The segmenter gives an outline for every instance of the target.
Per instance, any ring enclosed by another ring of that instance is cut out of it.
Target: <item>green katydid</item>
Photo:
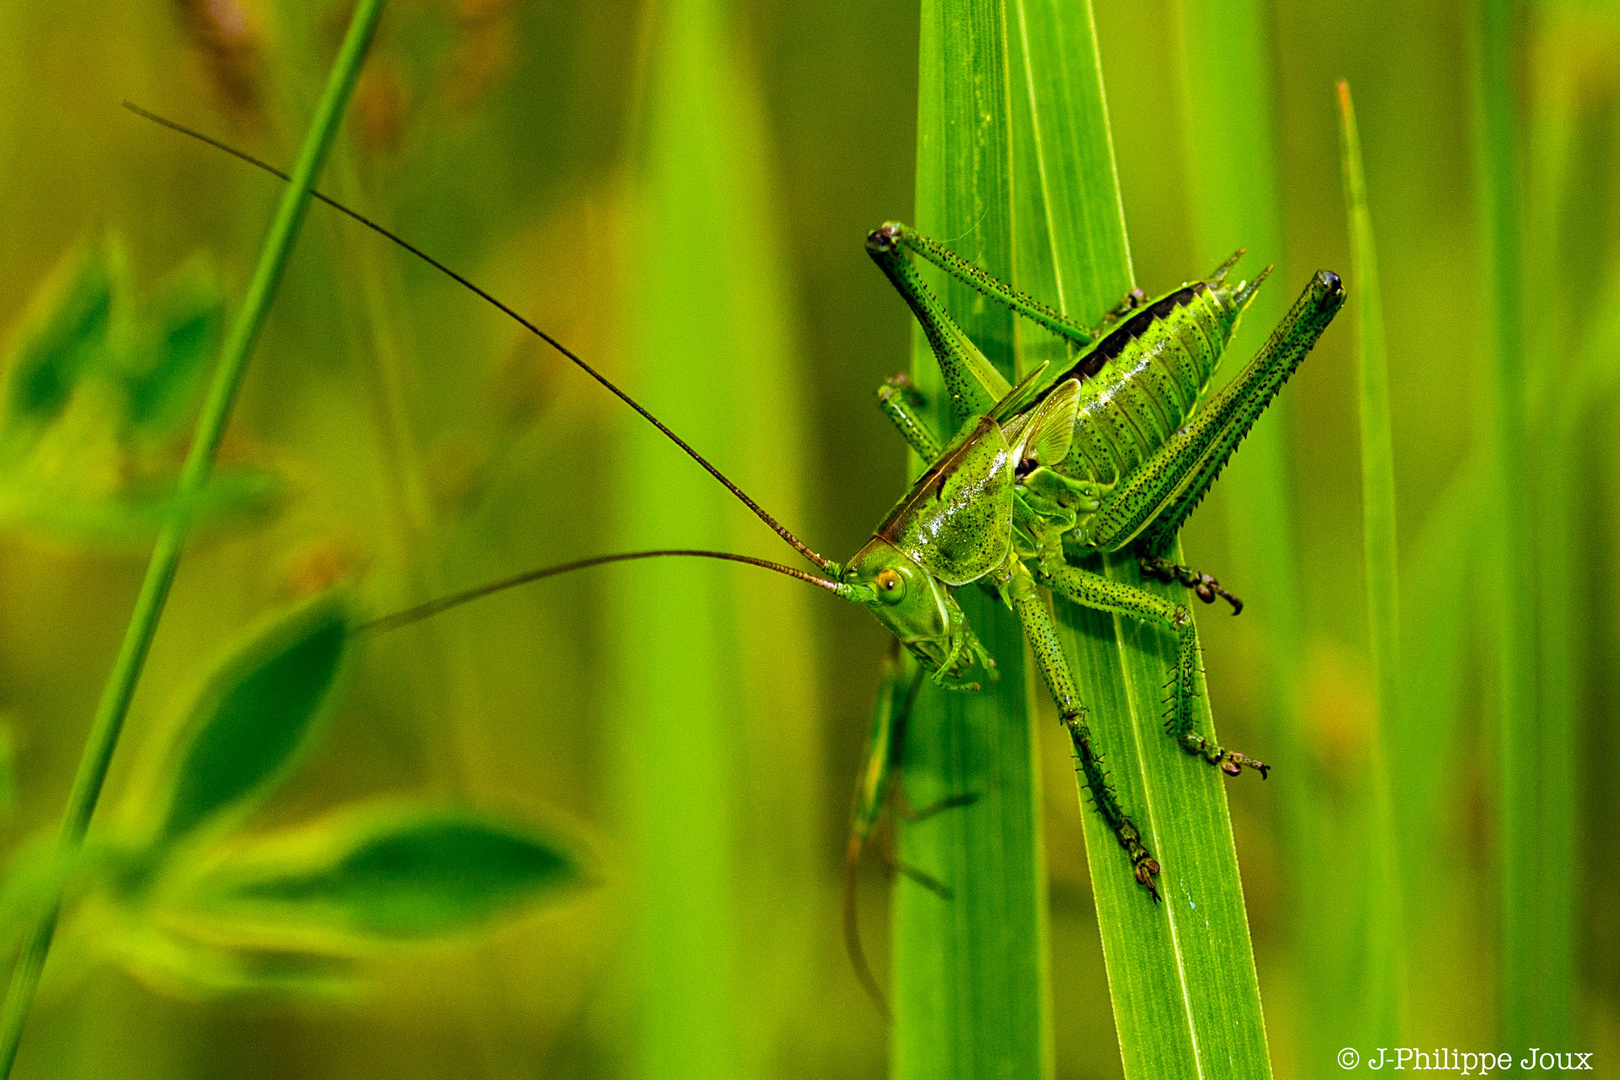
[[[1135,879],[1156,901],[1159,865],[1107,781],[1061,646],[1045,589],[1081,605],[1144,620],[1176,636],[1178,648],[1166,720],[1167,733],[1184,749],[1235,777],[1246,767],[1267,775],[1266,764],[1219,745],[1195,729],[1191,705],[1196,686],[1197,648],[1190,609],[1082,567],[1087,556],[1128,550],[1140,558],[1143,574],[1183,584],[1206,603],[1225,598],[1237,613],[1242,604],[1214,579],[1166,558],[1181,525],[1201,500],[1235,449],[1341,308],[1346,294],[1337,274],[1319,271],[1256,356],[1224,389],[1210,396],[1213,372],[1266,271],[1251,281],[1227,281],[1240,252],[1210,275],[1151,300],[1136,290],[1095,326],[1086,326],[1001,282],[903,225],[888,223],[867,236],[867,251],[913,309],[940,365],[959,427],[941,441],[921,415],[919,399],[901,375],[879,389],[879,406],[928,466],[853,559],[839,564],[816,553],[629,395],[517,312],[391,232],[317,192],[315,197],[407,249],[464,285],[551,345],[661,431],[818,569],[818,574],[727,551],[661,550],[613,554],[529,572],[424,604],[365,625],[366,632],[398,627],[518,584],[618,561],[677,556],[743,561],[811,583],[870,610],[916,659],[917,673],[905,686],[894,663],[885,676],[866,765],[857,788],[849,853],[851,873],[894,787],[908,704],[923,673],[949,689],[973,690],[996,669],[953,596],[970,584],[990,590],[1016,613],[1068,733],[1086,786],[1129,860]],[[1072,364],[1058,372],[1049,363],[1013,387],[995,370],[927,288],[919,273],[919,258],[1071,343]],[[131,106],[132,110],[279,175],[279,170],[196,132]],[[876,991],[859,949],[847,890],[846,933],[862,981]],[[937,892],[944,886],[902,867]]]

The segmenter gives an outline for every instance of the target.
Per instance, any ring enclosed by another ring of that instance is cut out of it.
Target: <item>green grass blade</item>
[[[1394,729],[1400,719],[1400,634],[1395,481],[1387,353],[1377,259],[1357,126],[1348,82],[1338,83],[1342,146],[1342,165],[1351,241],[1350,301],[1355,307],[1360,384],[1360,418],[1364,533],[1370,649],[1375,685],[1376,721],[1372,767],[1366,771],[1372,805],[1368,886],[1367,936],[1363,952],[1365,988],[1364,1045],[1398,1045],[1405,980],[1405,933],[1399,872],[1398,829],[1393,801]]]
[[[1173,643],[1155,629],[1062,605],[1060,611],[1080,687],[1118,792],[1163,864],[1164,905],[1153,905],[1134,881],[1113,835],[1083,796],[1081,809],[1124,1069],[1127,1077],[1270,1075],[1270,1065],[1241,887],[1222,780],[1215,771],[1187,756],[1162,734],[1163,685],[1173,665]],[[1131,288],[1132,278],[1091,13],[1047,0],[1021,0],[1014,67],[1027,111],[1034,153],[1016,158],[1027,167],[1015,173],[1015,188],[1038,192],[1038,205],[1019,221],[1020,286],[1056,300],[1064,311],[1093,320]],[[1121,580],[1138,580],[1131,560],[1121,560],[1108,571]],[[1199,696],[1199,724],[1210,725],[1206,696]]]
[[[1530,441],[1525,363],[1518,132],[1513,84],[1513,34],[1517,21],[1512,0],[1483,0],[1478,9],[1474,57],[1476,132],[1475,160],[1479,195],[1479,222],[1487,291],[1485,306],[1492,371],[1490,395],[1495,477],[1494,617],[1500,741],[1496,771],[1500,787],[1501,1037],[1505,1046],[1534,1046],[1539,1033],[1537,896],[1540,839],[1537,834],[1533,581],[1530,523]]]
[[[1584,131],[1613,126],[1616,108],[1612,95],[1595,104],[1585,94],[1587,68],[1566,45],[1549,47],[1548,58],[1532,75],[1527,141],[1527,269],[1538,326],[1529,338],[1530,424],[1540,442],[1535,483],[1538,603],[1536,692],[1537,768],[1537,975],[1538,1041],[1558,1050],[1575,1049],[1578,982],[1579,847],[1577,818],[1582,782],[1576,753],[1581,725],[1582,654],[1592,651],[1591,635],[1581,633],[1592,592],[1580,569],[1592,544],[1591,511],[1584,496],[1591,456],[1583,437],[1598,372],[1615,367],[1613,255],[1589,253],[1565,238],[1582,234],[1613,197],[1606,166],[1584,150]],[[1610,17],[1569,13],[1562,40],[1573,43]],[[1603,856],[1586,850],[1586,860],[1599,864]],[[1605,281],[1600,293],[1592,286],[1595,275]]]
[[[1022,634],[1012,615],[975,589],[958,594],[969,620],[1002,669],[996,690],[975,695],[945,693],[926,685],[908,728],[904,782],[907,795],[918,806],[952,794],[976,793],[978,802],[902,829],[901,857],[944,882],[955,894],[948,902],[904,878],[895,881],[893,1076],[905,1080],[994,1077],[1033,1080],[1051,1074],[1044,869]],[[1006,13],[1000,0],[929,0],[923,5],[920,52],[916,226],[926,235],[943,238],[962,256],[1004,279],[1013,273],[1012,159]],[[943,286],[942,299],[963,328],[1005,374],[1013,373],[1012,318],[953,281]],[[912,373],[931,400],[941,402],[936,428],[954,430],[935,362],[918,332]]]
[[[207,394],[179,484],[180,506],[189,505],[205,488],[245,368],[279,285],[310,198],[310,190],[330,149],[387,0],[363,0],[354,14],[263,247],[242,310],[232,326]],[[114,751],[183,550],[189,516],[182,509],[160,533],[124,639],[98,708],[63,818],[61,842],[65,849],[76,850],[82,843],[100,795]],[[10,1076],[28,1014],[49,950],[58,912],[53,908],[24,946],[14,968],[0,1020],[0,1076]]]
[[[834,907],[812,907],[808,882],[826,838],[813,832],[815,712],[807,665],[810,605],[825,602],[819,593],[774,575],[700,560],[665,560],[612,571],[613,710],[634,875],[634,1074],[668,1080],[716,1080],[760,1074],[772,1024],[812,992],[802,984],[815,920],[831,923]],[[787,288],[773,232],[781,223],[767,196],[765,131],[756,87],[738,59],[732,5],[721,0],[679,0],[656,9],[630,213],[625,227],[628,390],[781,519],[796,526],[803,465],[798,372],[782,297]],[[615,518],[616,548],[690,546],[792,558],[792,553],[708,476],[641,420],[626,416]]]
[[[1402,611],[1411,616],[1402,620],[1400,715],[1393,729],[1387,730],[1396,818],[1400,823],[1401,881],[1420,882],[1432,871],[1435,846],[1442,842],[1446,799],[1457,779],[1461,736],[1469,703],[1469,660],[1476,642],[1473,630],[1478,612],[1473,587],[1483,569],[1485,554],[1479,522],[1489,491],[1488,462],[1476,451],[1462,462],[1454,478],[1411,541],[1404,563]],[[1428,932],[1452,899],[1418,887],[1404,894],[1403,914],[1408,933],[1409,973],[1425,975],[1408,987],[1420,1001],[1430,985],[1424,963],[1435,943]]]

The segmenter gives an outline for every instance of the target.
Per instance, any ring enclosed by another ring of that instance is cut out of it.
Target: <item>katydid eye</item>
[[[893,569],[884,569],[878,573],[875,579],[875,583],[880,601],[891,604],[896,603],[903,598],[905,590],[905,582],[901,575]]]

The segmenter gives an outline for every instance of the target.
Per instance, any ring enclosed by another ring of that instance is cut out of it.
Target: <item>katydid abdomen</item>
[[[1136,470],[1188,420],[1205,395],[1247,303],[1260,279],[1229,289],[1223,281],[1230,262],[1209,279],[1185,285],[1132,314],[1054,381],[1054,386],[1071,377],[1082,381],[1071,453],[1056,469],[1070,479],[1091,481],[1109,487]]]

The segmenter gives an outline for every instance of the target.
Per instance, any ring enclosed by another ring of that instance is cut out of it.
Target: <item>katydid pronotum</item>
[[[903,679],[896,664],[887,667],[854,807],[845,908],[846,939],[863,984],[882,1000],[859,951],[850,888],[856,863],[890,797],[902,753],[905,716],[923,674],[950,690],[973,691],[996,667],[953,596],[958,588],[977,585],[997,596],[1015,613],[1071,739],[1080,774],[1129,861],[1135,880],[1156,901],[1159,864],[1108,782],[1058,637],[1047,592],[1087,607],[1140,619],[1174,635],[1178,646],[1164,727],[1183,749],[1234,777],[1246,767],[1266,776],[1268,765],[1218,744],[1197,729],[1192,708],[1199,660],[1189,608],[1080,566],[1089,555],[1127,551],[1139,558],[1143,575],[1181,584],[1207,604],[1224,598],[1237,614],[1242,604],[1212,577],[1167,558],[1179,528],[1205,495],[1232,453],[1335,316],[1346,296],[1334,273],[1318,271],[1254,359],[1218,393],[1210,394],[1213,374],[1266,270],[1250,281],[1227,281],[1240,252],[1210,275],[1152,300],[1135,290],[1093,327],[1084,325],[988,274],[904,225],[887,223],[867,236],[867,251],[912,308],[938,361],[959,427],[942,440],[921,414],[921,400],[904,376],[893,376],[878,390],[879,406],[927,466],[854,558],[840,564],[815,552],[629,395],[519,313],[393,233],[318,192],[313,195],[454,278],[552,346],[663,433],[813,565],[819,574],[735,553],[695,550],[653,550],[606,555],[530,572],[441,598],[362,626],[364,633],[395,628],[516,585],[608,563],[658,557],[695,557],[743,562],[802,580],[869,609],[917,661],[914,678]],[[1069,342],[1072,361],[1062,371],[1045,364],[1014,387],[991,365],[928,289],[919,273],[919,259]],[[285,178],[279,169],[132,105],[131,110]],[[942,884],[908,870],[930,888],[944,892]],[[973,798],[965,792],[944,805],[961,806]]]

